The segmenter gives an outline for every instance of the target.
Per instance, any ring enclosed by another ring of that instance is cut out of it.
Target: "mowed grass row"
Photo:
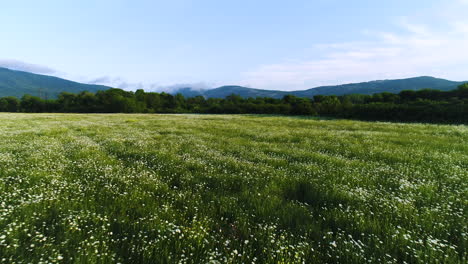
[[[289,263],[467,263],[468,126],[381,123],[285,117],[218,115],[132,115],[0,114],[0,263]]]

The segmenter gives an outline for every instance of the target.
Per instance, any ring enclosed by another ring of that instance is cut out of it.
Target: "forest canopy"
[[[173,95],[166,93],[145,92],[141,89],[134,92],[117,89],[110,89],[94,93],[88,92],[81,92],[77,94],[62,92],[57,99],[46,99],[29,95],[25,95],[20,99],[13,97],[0,98],[0,112],[20,112],[35,113],[48,112],[71,113],[195,113],[218,114],[268,114],[291,115],[305,115],[370,120],[451,123],[468,123],[468,84],[464,84],[451,91],[445,91],[426,89],[417,91],[409,90],[402,91],[397,94],[385,92],[371,95],[355,94],[339,96],[333,96],[316,95],[312,99],[287,95],[280,99],[264,97],[250,98],[244,98],[233,94],[223,99],[213,98],[207,99],[201,96],[186,98],[182,94]]]

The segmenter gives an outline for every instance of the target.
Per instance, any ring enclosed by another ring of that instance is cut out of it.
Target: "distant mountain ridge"
[[[323,86],[305,90],[295,91],[281,91],[257,89],[239,86],[223,86],[212,89],[196,89],[189,87],[182,88],[175,90],[169,93],[175,94],[180,93],[186,97],[202,96],[206,98],[224,98],[232,94],[235,94],[245,98],[252,97],[262,97],[281,98],[286,95],[292,95],[311,98],[316,95],[334,95],[357,94],[371,94],[385,92],[397,93],[403,90],[418,90],[428,88],[442,90],[449,90],[456,89],[458,85],[465,83],[426,76],[393,80],[384,80],[329,86]],[[82,91],[96,92],[100,90],[106,90],[112,88],[107,86],[86,84],[71,81],[52,76],[42,75],[27,72],[12,70],[0,67],[0,97],[13,96],[19,98],[26,94],[37,96],[44,98],[55,98],[62,92],[78,93]]]
[[[14,96],[19,98],[26,94],[29,94],[35,96],[39,96],[43,98],[55,98],[62,92],[78,93],[82,91],[96,92],[100,90],[106,90],[111,87],[100,85],[93,85],[80,83],[67,80],[56,77],[44,75],[35,74],[27,72],[12,70],[0,67],[0,97]]]
[[[461,84],[466,83],[425,76],[412,78],[389,80],[380,80],[367,82],[328,86],[322,86],[305,90],[293,91],[282,91],[257,89],[239,86],[223,86],[218,88],[206,90],[195,90],[188,88],[184,88],[172,92],[175,94],[180,93],[188,97],[198,96],[199,95],[208,98],[224,98],[232,94],[235,94],[245,98],[252,97],[262,97],[281,98],[286,95],[294,95],[300,97],[306,97],[311,98],[316,95],[334,95],[357,94],[371,94],[384,92],[397,93],[403,90],[435,89],[444,91],[456,89]]]

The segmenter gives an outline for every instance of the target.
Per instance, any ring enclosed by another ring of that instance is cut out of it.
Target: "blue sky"
[[[281,0],[238,0],[234,1],[196,0],[149,1],[139,0],[54,0],[32,1],[3,1],[0,11],[0,66],[58,76],[82,82],[106,84],[131,90],[138,88],[149,90],[162,90],[180,86],[209,87],[232,84],[268,89],[292,90],[309,88],[322,85],[429,75],[456,80],[468,80],[468,0],[404,0],[373,1],[367,0]]]

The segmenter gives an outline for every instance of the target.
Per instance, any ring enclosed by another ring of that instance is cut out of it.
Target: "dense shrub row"
[[[468,84],[464,84],[451,91],[443,91],[426,89],[418,91],[405,90],[398,94],[384,93],[369,95],[354,94],[341,96],[316,96],[312,99],[287,95],[281,99],[265,98],[245,98],[235,95],[228,96],[224,99],[211,98],[207,99],[201,96],[186,98],[182,94],[173,95],[166,93],[145,92],[141,89],[134,92],[117,89],[112,89],[95,93],[83,92],[77,94],[63,93],[56,99],[45,100],[41,98],[28,95],[23,96],[20,100],[13,97],[0,98],[0,111],[7,112],[36,112],[95,113],[200,113],[223,114],[272,114],[295,115],[315,115],[370,120],[411,121],[460,123],[468,123]]]

